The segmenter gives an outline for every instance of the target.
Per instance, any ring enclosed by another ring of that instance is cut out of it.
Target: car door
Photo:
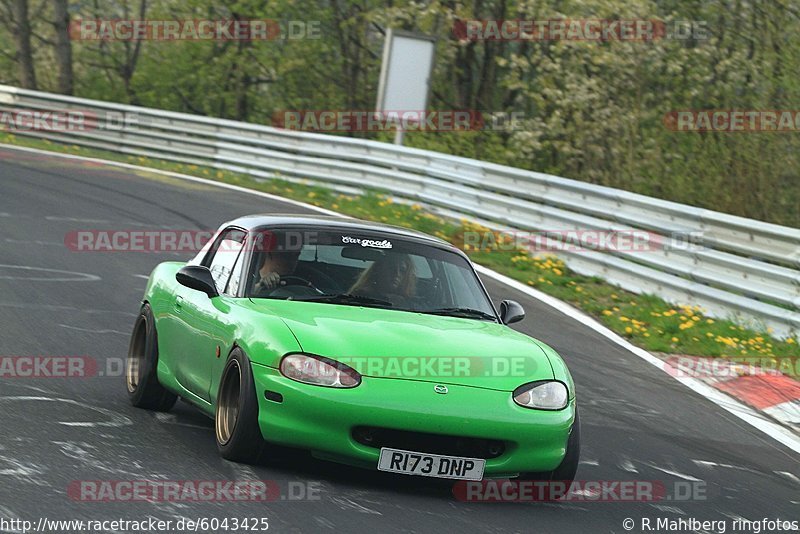
[[[210,298],[202,292],[182,287],[176,298],[177,315],[182,326],[175,341],[180,348],[176,350],[176,377],[185,389],[200,399],[210,402],[211,375],[215,360],[226,357],[230,347],[233,326],[230,315],[232,299],[236,298],[245,254],[245,231],[232,228],[221,232],[202,264],[209,268],[219,293],[218,297]]]

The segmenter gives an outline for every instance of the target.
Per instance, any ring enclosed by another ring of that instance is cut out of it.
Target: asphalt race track
[[[579,323],[530,298],[489,280],[484,280],[496,302],[511,297],[523,303],[528,317],[515,327],[550,344],[564,356],[575,378],[583,426],[580,480],[661,481],[671,496],[676,483],[705,490],[694,498],[654,502],[466,503],[454,499],[450,483],[364,471],[315,460],[301,451],[278,451],[260,466],[239,466],[218,458],[211,421],[181,402],[168,414],[154,414],[129,406],[122,375],[81,378],[0,378],[0,517],[67,519],[105,519],[266,517],[275,532],[624,532],[623,519],[633,518],[639,533],[642,518],[726,520],[729,528],[733,518],[797,520],[800,516],[800,463],[796,454]],[[229,190],[143,172],[138,173],[0,148],[0,356],[81,355],[99,359],[100,370],[111,369],[126,356],[130,332],[150,270],[162,260],[188,259],[190,253],[76,252],[64,246],[65,235],[72,230],[126,230],[145,229],[208,230],[242,214],[301,212],[297,206]],[[282,487],[317,481],[315,499],[265,502],[80,502],[67,488],[79,480],[272,480]]]

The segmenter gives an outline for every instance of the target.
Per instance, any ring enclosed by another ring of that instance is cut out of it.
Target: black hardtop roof
[[[407,237],[419,240],[424,240],[439,245],[444,245],[450,248],[457,248],[448,242],[421,232],[396,226],[341,216],[282,214],[254,214],[240,217],[229,222],[224,226],[236,226],[251,231],[266,227],[309,227],[319,230],[329,229],[334,230],[342,230],[361,231],[384,234],[391,236]]]

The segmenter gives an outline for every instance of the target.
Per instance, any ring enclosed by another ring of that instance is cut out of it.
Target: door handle
[[[182,296],[177,296],[175,301],[175,305],[176,309],[180,311],[182,308],[183,304],[183,300],[184,300]]]

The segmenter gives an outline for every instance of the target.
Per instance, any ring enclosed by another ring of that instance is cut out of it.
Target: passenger
[[[399,296],[407,299],[415,295],[416,287],[416,275],[414,265],[408,254],[391,253],[380,258],[362,273],[350,290],[351,294],[385,300],[392,296]]]

